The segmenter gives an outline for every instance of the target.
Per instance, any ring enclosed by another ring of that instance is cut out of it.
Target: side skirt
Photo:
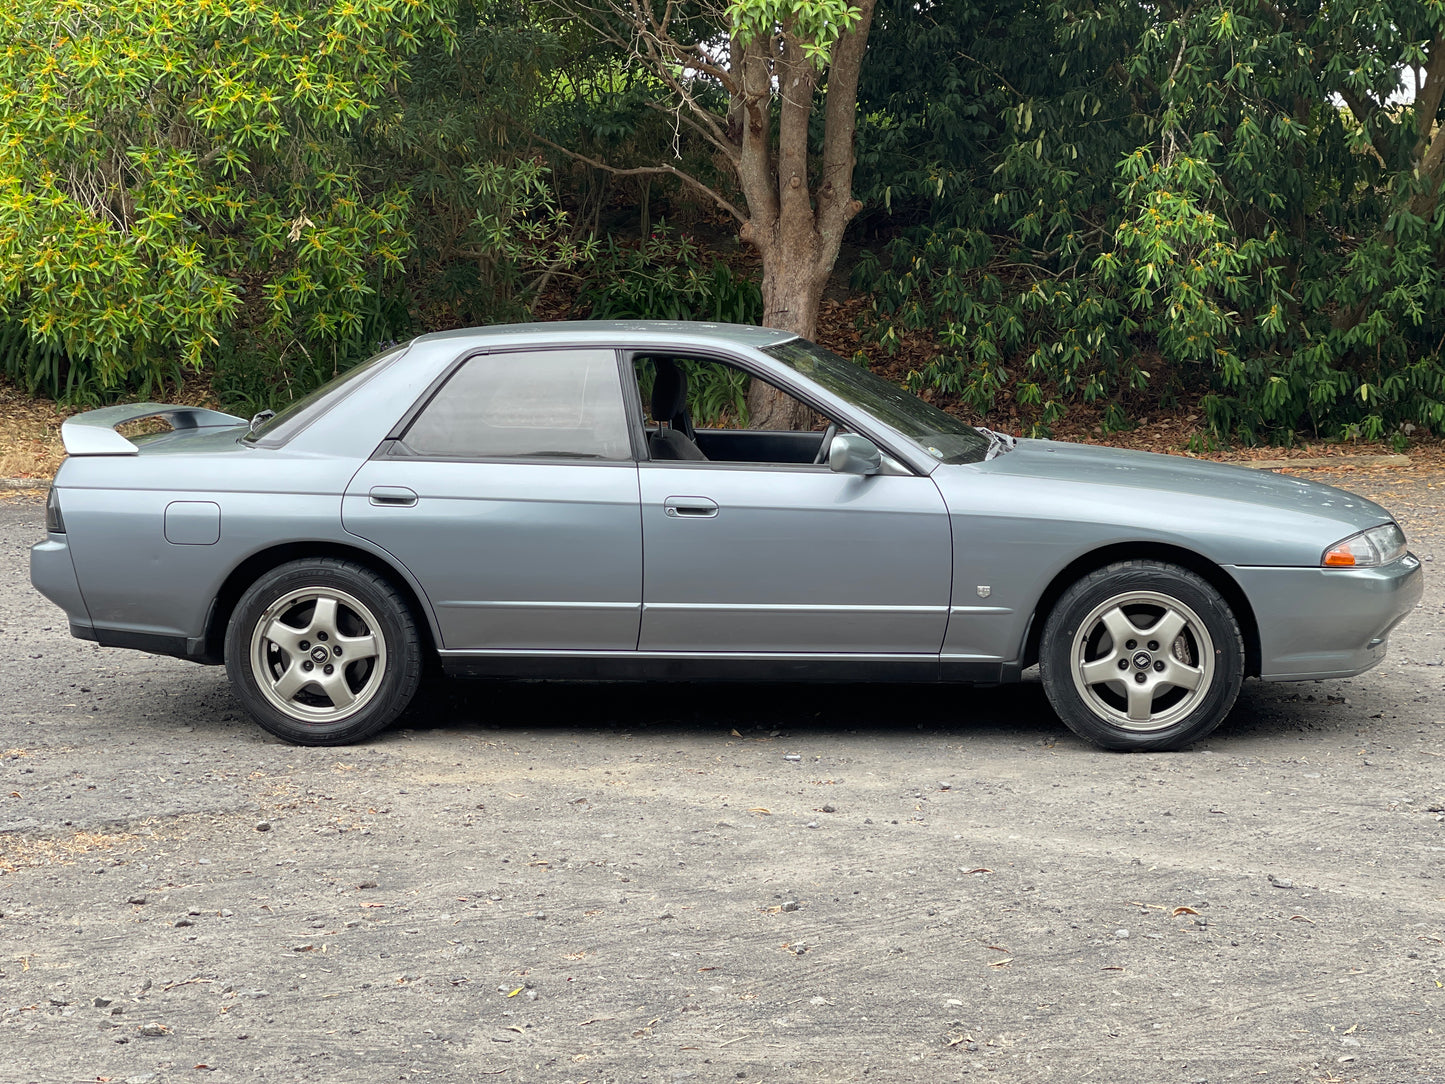
[[[747,655],[716,653],[573,652],[548,654],[521,652],[474,653],[442,650],[439,654],[444,672],[453,677],[599,681],[914,683],[958,682],[995,685],[1005,679],[1005,665],[996,660],[930,656],[838,654]]]

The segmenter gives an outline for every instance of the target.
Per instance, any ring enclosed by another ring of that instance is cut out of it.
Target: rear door
[[[636,650],[640,622],[642,561],[638,477],[614,350],[591,348],[483,354],[467,359],[446,381],[400,436],[365,464],[350,483],[342,506],[345,529],[385,548],[410,569],[425,590],[437,617],[444,649],[466,651]]]

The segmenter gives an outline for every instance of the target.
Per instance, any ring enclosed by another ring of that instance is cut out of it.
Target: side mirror
[[[836,472],[863,475],[874,475],[882,468],[882,453],[870,439],[857,434],[838,434],[833,439],[829,449],[829,467]]]

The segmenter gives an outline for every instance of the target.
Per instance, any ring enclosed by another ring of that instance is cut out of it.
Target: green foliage
[[[1080,8],[1055,1],[1011,5],[944,0],[889,7],[874,26],[874,59],[890,62],[865,70],[860,158],[887,216],[869,224],[899,233],[885,261],[864,260],[854,280],[875,292],[875,331],[887,347],[909,329],[931,328],[942,350],[912,381],[961,395],[979,412],[994,410],[1003,391],[1041,433],[1073,402],[1100,401],[1106,425],[1122,425],[1134,404],[1194,392],[1216,437],[1289,440],[1297,433],[1401,440],[1413,431],[1445,432],[1445,288],[1440,273],[1445,221],[1438,202],[1445,152],[1438,125],[1445,66],[1445,7],[1416,0],[1347,3],[1298,11],[1240,0],[1218,0],[1181,10],[1110,0]],[[1390,98],[1416,67],[1429,69],[1409,103]]]
[[[377,282],[397,274],[410,250],[411,196],[357,157],[355,137],[380,119],[406,77],[405,59],[428,37],[445,34],[448,0],[358,0],[327,7],[300,0],[12,0],[0,9],[0,307],[46,349],[60,352],[85,385],[101,390],[171,377],[178,364],[197,369],[239,318],[305,344],[340,344],[360,336]]]
[[[262,410],[278,410],[389,345],[406,339],[420,331],[413,323],[406,292],[394,286],[373,295],[357,331],[349,337],[309,348],[294,338],[283,347],[262,329],[243,327],[224,333],[214,364],[211,389],[225,410],[248,417]]]
[[[799,41],[805,56],[820,66],[826,64],[832,47],[840,35],[853,27],[861,16],[860,10],[845,0],[729,0],[726,11],[726,18],[735,38],[744,45],[773,33],[775,27],[786,27],[789,35]]]
[[[625,319],[692,320],[746,324],[762,322],[762,294],[754,281],[739,276],[719,260],[705,266],[697,244],[685,236],[674,237],[663,223],[653,234],[634,246],[610,240],[601,249],[580,292],[578,303],[588,308],[592,319]]]
[[[410,194],[413,209],[407,224],[412,244],[414,303],[434,325],[465,325],[524,319],[538,288],[554,275],[567,272],[592,256],[596,242],[581,238],[572,218],[562,206],[545,160],[527,150],[524,137],[543,107],[549,74],[571,60],[564,41],[537,26],[525,5],[505,0],[461,0],[448,32],[423,45],[408,67],[410,77],[399,102],[386,121],[364,131],[359,152],[392,184]]]

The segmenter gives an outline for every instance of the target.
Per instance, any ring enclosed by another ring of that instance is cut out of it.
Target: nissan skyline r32
[[[358,741],[384,728],[405,709],[431,659],[452,675],[566,679],[1013,682],[1034,663],[1059,718],[1084,739],[1114,750],[1174,749],[1206,736],[1228,713],[1245,676],[1280,681],[1349,677],[1382,660],[1388,634],[1422,595],[1422,569],[1390,514],[1370,501],[1309,481],[1173,457],[1010,437],[967,425],[854,364],[787,332],[740,326],[602,321],[508,326],[426,335],[378,355],[274,416],[245,420],[204,409],[150,404],[109,407],[68,419],[62,430],[67,453],[47,503],[47,538],[32,549],[32,583],[66,612],[75,637],[226,666],[238,699],[262,726],[288,741],[316,745]],[[796,431],[748,430],[741,387],[761,379],[807,408]],[[171,431],[126,439],[115,427],[156,415]]]

